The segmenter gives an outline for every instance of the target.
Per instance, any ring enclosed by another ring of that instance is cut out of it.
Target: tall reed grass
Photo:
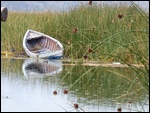
[[[149,18],[149,12],[145,12],[140,9],[133,1],[131,6],[124,5],[114,6],[104,5],[106,6],[99,6],[92,4],[87,6],[85,5],[76,8],[72,8],[69,12],[58,13],[46,12],[41,13],[35,12],[28,13],[22,12],[9,12],[8,18],[6,23],[2,23],[1,30],[1,51],[5,50],[10,51],[11,47],[15,47],[16,51],[20,52],[24,51],[22,45],[23,37],[25,33],[28,29],[32,29],[46,34],[51,36],[59,40],[63,45],[65,49],[64,52],[64,58],[68,58],[74,60],[79,59],[94,60],[102,62],[119,62],[127,64],[137,73],[137,75],[148,91],[149,89],[149,85],[148,81],[149,75]],[[145,69],[141,69],[131,66],[132,63],[140,64],[144,65]]]
[[[130,51],[131,50],[134,51],[135,48],[141,51],[147,60],[149,55],[148,50],[149,46],[148,33],[148,27],[149,27],[147,18],[139,13],[134,6],[121,5],[119,6],[97,6],[91,5],[89,6],[82,6],[73,9],[68,12],[59,13],[45,12],[41,13],[35,12],[28,13],[22,12],[9,12],[8,19],[6,23],[2,23],[1,30],[1,50],[5,50],[10,51],[11,47],[15,47],[18,52],[24,51],[22,45],[23,36],[28,29],[33,29],[51,36],[59,40],[63,44],[65,49],[64,54],[64,58],[79,59],[86,55],[88,59],[93,60],[97,60],[95,59],[102,60],[119,61],[119,59],[113,58],[109,55],[116,55],[120,58],[123,58],[126,62],[133,63],[141,63],[140,59],[137,55]],[[130,50],[128,49],[119,45],[126,45]],[[92,51],[90,54],[88,51],[90,48]]]

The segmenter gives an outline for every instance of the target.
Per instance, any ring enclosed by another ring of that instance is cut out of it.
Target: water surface
[[[75,65],[77,66],[64,65],[62,61],[58,60],[53,61],[29,59],[25,60],[15,59],[1,59],[1,111],[16,112],[18,111],[23,112],[34,112],[38,111],[45,112],[53,112],[78,111],[82,112],[83,111],[108,112],[117,112],[119,107],[123,111],[149,111],[149,106],[148,95],[143,88],[141,84],[138,80],[135,74],[131,69],[127,68],[96,67],[87,66]],[[74,104],[78,104],[78,109],[74,109]],[[52,94],[56,90],[57,95]],[[68,92],[68,94],[64,94],[64,91]],[[119,73],[118,75],[115,73]]]

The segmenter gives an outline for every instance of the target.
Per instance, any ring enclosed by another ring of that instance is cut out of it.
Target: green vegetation
[[[68,12],[58,13],[45,12],[41,13],[34,12],[30,13],[18,12],[9,12],[8,18],[6,23],[2,23],[1,30],[1,51],[10,51],[11,47],[15,47],[18,53],[24,51],[22,45],[23,37],[27,29],[32,29],[44,33],[53,37],[59,40],[63,45],[65,49],[64,52],[64,58],[68,58],[72,60],[80,59],[94,60],[102,62],[119,62],[127,64],[136,72],[137,76],[147,91],[149,91],[149,23],[149,12],[144,12],[132,2],[131,6],[124,5],[116,6],[95,6],[97,5],[84,6],[73,9]],[[135,63],[144,65],[145,69],[140,69],[136,67],[129,65]],[[86,75],[86,71],[82,76]]]
[[[148,22],[149,18],[144,16],[133,6],[120,5],[122,6],[102,6],[104,7],[96,6],[84,6],[77,8],[73,9],[69,12],[57,13],[46,12],[40,13],[34,12],[30,13],[20,12],[9,12],[8,19],[6,23],[2,22],[1,31],[1,51],[10,51],[11,47],[15,47],[18,53],[24,51],[22,44],[23,37],[27,29],[32,29],[44,33],[53,37],[59,40],[63,45],[65,49],[64,53],[64,57],[67,57],[71,59],[79,59],[86,55],[88,59],[93,60],[100,60],[119,61],[120,57],[129,63],[141,63],[141,58],[138,57],[135,50],[138,50],[140,53],[137,54],[143,54],[144,59],[148,60],[149,36],[148,30],[149,26]],[[90,48],[92,51],[90,54],[88,51]],[[119,57],[111,57],[115,55]]]

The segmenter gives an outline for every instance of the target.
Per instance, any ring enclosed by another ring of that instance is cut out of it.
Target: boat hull
[[[1,21],[5,22],[7,20],[8,14],[8,9],[5,7],[1,7]]]
[[[25,33],[23,41],[23,47],[27,55],[31,57],[40,58],[56,59],[60,59],[63,55],[63,49],[64,51],[62,44],[57,40],[49,36],[39,32],[33,30],[29,30]]]

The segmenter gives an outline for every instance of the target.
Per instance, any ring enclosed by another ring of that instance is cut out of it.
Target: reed
[[[148,17],[149,12],[144,12],[132,2],[131,6],[124,5],[122,4],[118,6],[111,6],[107,5],[103,6],[99,6],[92,4],[87,6],[85,5],[76,8],[72,8],[70,11],[66,12],[59,13],[45,12],[41,13],[35,12],[30,13],[18,12],[10,12],[6,23],[2,23],[1,28],[1,51],[10,51],[12,47],[15,47],[16,51],[20,52],[24,52],[22,44],[23,37],[27,29],[32,29],[44,33],[53,37],[59,40],[63,44],[64,48],[64,58],[68,58],[72,60],[77,60],[75,59],[84,60],[94,60],[99,61],[103,63],[108,62],[120,62],[124,64],[128,64],[137,74],[137,76],[143,84],[147,91],[149,90],[149,49],[149,15]],[[145,69],[142,69],[131,66],[130,64],[135,64],[133,63],[145,65]],[[80,79],[89,72],[85,72],[85,74],[81,75],[79,79]]]
[[[110,59],[115,61],[117,60],[106,56],[116,50],[114,54],[116,54],[127,61],[127,62],[134,63],[140,62],[140,60],[131,52],[121,48],[115,43],[119,43],[122,45],[128,44],[135,41],[142,41],[142,43],[136,43],[133,47],[141,50],[144,55],[148,57],[148,41],[149,43],[148,36],[148,21],[145,21],[145,17],[138,12],[135,7],[123,5],[119,6],[105,6],[101,7],[93,4],[89,6],[82,6],[73,9],[68,12],[59,13],[45,12],[41,13],[35,12],[28,13],[20,12],[9,12],[8,19],[6,23],[2,23],[1,30],[1,51],[10,51],[11,47],[15,47],[16,51],[20,52],[24,52],[22,45],[23,36],[28,29],[33,29],[51,36],[59,40],[63,44],[65,49],[64,54],[64,58],[68,57],[72,59],[85,59],[82,57],[86,54],[88,59],[93,60],[104,60],[102,59],[108,60]],[[90,54],[88,51],[90,48],[92,51]]]

